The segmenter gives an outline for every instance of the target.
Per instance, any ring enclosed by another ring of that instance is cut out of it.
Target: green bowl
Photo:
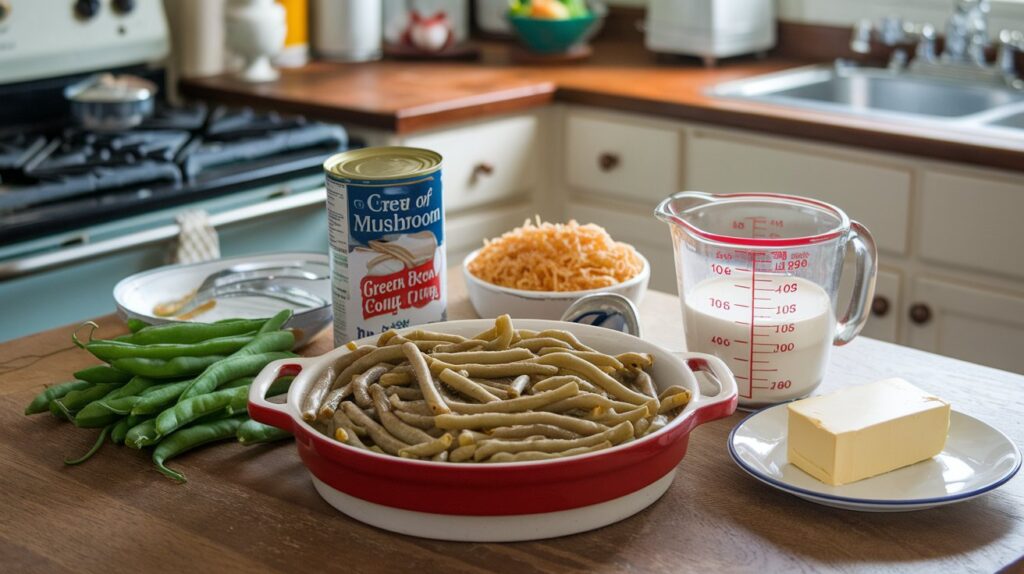
[[[559,20],[530,18],[510,15],[509,19],[519,38],[528,49],[534,52],[544,54],[557,54],[566,52],[585,40],[585,35],[596,22],[597,16],[592,13],[585,16]]]

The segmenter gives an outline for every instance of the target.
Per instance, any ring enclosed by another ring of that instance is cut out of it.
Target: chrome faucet
[[[1022,84],[1014,65],[1015,52],[1024,50],[1024,34],[1018,31],[1002,30],[998,36],[996,63],[989,65],[985,51],[992,45],[988,24],[990,0],[954,0],[954,9],[946,24],[944,50],[940,56],[936,50],[936,28],[932,25],[907,22],[898,16],[888,16],[876,22],[863,18],[854,27],[850,47],[855,53],[869,53],[872,39],[893,49],[888,68],[894,74],[906,69],[913,73],[1003,83],[1020,88]],[[910,60],[905,47],[916,42],[914,58]]]

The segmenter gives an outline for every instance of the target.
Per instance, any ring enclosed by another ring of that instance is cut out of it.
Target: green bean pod
[[[233,357],[258,354],[277,351],[290,351],[294,345],[295,340],[294,335],[291,331],[274,331],[272,332],[259,334],[249,343],[233,354]]]
[[[33,399],[31,403],[25,408],[25,414],[29,415],[41,413],[48,411],[52,401],[63,397],[72,391],[85,389],[93,384],[86,381],[73,381],[47,387]]]
[[[226,358],[217,354],[212,356],[195,357],[181,356],[168,360],[145,358],[126,358],[113,360],[111,364],[116,368],[136,375],[161,379],[174,378],[179,378],[198,375],[215,363]]]
[[[148,389],[158,384],[158,381],[148,377],[136,376],[131,379],[128,383],[112,392],[103,400],[111,400],[127,396],[140,395]]]
[[[105,383],[103,384],[97,384],[90,387],[72,391],[60,399],[55,399],[53,402],[59,405],[64,410],[70,413],[75,413],[94,401],[104,398],[108,394],[123,385],[112,383]]]
[[[144,321],[134,318],[129,318],[126,322],[127,326],[132,333],[136,333],[141,330],[150,326],[149,324]]]
[[[193,382],[193,379],[158,386],[161,388],[152,387],[140,397],[140,400],[135,403],[131,410],[131,415],[147,415],[157,413],[175,404],[184,390],[188,388]]]
[[[165,466],[166,461],[189,450],[208,443],[237,437],[238,428],[247,417],[243,415],[233,417],[227,418],[195,425],[177,431],[162,440],[153,453],[153,461],[159,471],[166,476],[182,483],[186,482],[184,475]]]
[[[144,358],[168,360],[178,357],[186,356],[195,357],[217,355],[227,356],[241,349],[253,340],[256,334],[248,334],[217,338],[191,344],[164,344],[136,345],[119,341],[103,340],[93,341],[85,345],[85,349],[101,360],[111,361],[116,359],[133,358]]]
[[[263,334],[281,329],[288,320],[290,320],[293,315],[292,309],[285,309],[280,311],[265,322],[259,330],[259,334]]]
[[[138,345],[163,344],[189,344],[217,338],[240,335],[259,330],[268,321],[265,319],[240,319],[215,323],[201,323],[175,322],[156,325],[144,328],[133,334],[115,338],[115,340]]]
[[[117,422],[113,427],[110,434],[111,441],[115,444],[124,444],[127,433],[130,427],[130,422],[129,417],[124,417]]]
[[[75,414],[73,421],[76,426],[82,428],[94,428],[103,427],[113,423],[124,415],[122,410],[112,408],[105,399],[99,399],[88,404]],[[115,402],[120,399],[114,399]]]
[[[49,403],[49,410],[52,416],[59,419],[66,420],[70,420],[66,409],[59,403],[59,399],[55,399]]]
[[[246,445],[271,442],[292,438],[292,434],[279,428],[264,424],[250,419],[242,423],[239,427],[237,433],[237,437],[239,442]]]
[[[99,365],[77,371],[72,375],[77,379],[92,383],[101,384],[117,383],[122,384],[126,383],[132,378],[132,374],[118,370],[110,366],[104,365]]]
[[[234,387],[200,395],[182,400],[172,407],[159,414],[156,419],[156,432],[161,436],[165,436],[186,425],[204,416],[224,412],[232,413],[246,410],[249,388],[245,387]]]
[[[279,352],[265,352],[260,354],[246,355],[236,355],[217,363],[201,374],[179,397],[180,401],[211,392],[222,384],[240,377],[255,376],[269,363],[275,360],[294,357],[293,353]]]
[[[140,449],[145,446],[150,446],[159,442],[160,438],[155,429],[156,421],[154,417],[143,421],[129,429],[126,434],[125,443],[128,446],[136,449]]]
[[[92,447],[82,456],[76,459],[64,459],[64,464],[69,465],[77,465],[86,461],[96,454],[102,446],[114,425],[107,425],[101,431]]]

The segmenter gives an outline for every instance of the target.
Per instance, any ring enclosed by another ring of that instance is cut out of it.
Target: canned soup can
[[[441,180],[441,155],[430,150],[405,147],[375,147],[347,151],[331,157],[325,162],[334,323],[334,340],[336,347],[362,337],[378,335],[390,329],[446,320],[447,290],[443,198]]]

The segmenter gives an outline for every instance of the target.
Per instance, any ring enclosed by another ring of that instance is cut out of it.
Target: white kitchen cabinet
[[[685,175],[687,188],[712,193],[776,193],[811,197],[835,205],[869,228],[879,249],[896,254],[906,254],[908,247],[907,229],[910,219],[910,201],[912,180],[910,168],[850,151],[844,154],[828,146],[799,144],[792,141],[701,129],[692,131],[687,147]]]
[[[899,342],[901,298],[900,293],[902,275],[896,270],[880,268],[878,272],[874,297],[871,306],[871,312],[867,322],[861,332],[862,335],[891,342]],[[840,306],[849,300],[849,296],[840,299]]]
[[[931,277],[914,278],[906,311],[908,320],[908,341],[913,347],[1024,374],[1024,296]]]
[[[681,133],[675,126],[657,125],[649,119],[641,119],[637,116],[602,112],[570,110],[566,116],[565,151],[565,175],[567,183],[573,187],[633,201],[640,200],[654,204],[666,196],[679,190],[679,160],[681,149]]]
[[[471,208],[527,196],[536,189],[542,179],[541,132],[541,121],[538,113],[524,113],[451,127],[441,130],[414,135],[400,140],[401,145],[431,149],[443,156],[442,180],[444,188],[446,212],[450,214]]]
[[[514,227],[522,225],[525,219],[531,218],[534,212],[532,204],[528,202],[521,202],[513,204],[496,205],[449,218],[446,222],[447,257],[449,266],[460,265],[466,256],[483,245],[483,239],[494,237]]]
[[[921,257],[931,262],[976,269],[995,274],[1024,277],[1024,235],[1021,225],[1024,214],[1024,178],[1018,174],[1011,176],[998,176],[970,171],[951,172],[943,171],[925,171],[922,181],[919,239]]]

